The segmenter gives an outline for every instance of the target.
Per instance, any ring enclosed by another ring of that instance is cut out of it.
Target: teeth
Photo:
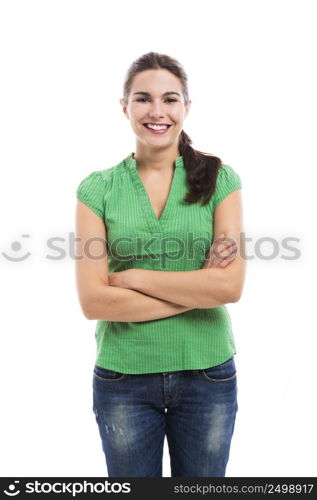
[[[167,127],[167,125],[163,125],[163,126],[156,125],[146,124],[147,127],[155,130],[159,130],[166,129]]]

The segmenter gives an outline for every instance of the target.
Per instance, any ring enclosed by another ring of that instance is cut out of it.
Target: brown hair
[[[203,205],[207,204],[215,191],[216,181],[219,169],[222,163],[221,158],[196,150],[191,146],[192,142],[189,136],[182,130],[179,139],[179,149],[180,153],[183,157],[184,163],[187,173],[187,186],[189,191],[185,194],[184,201],[188,203],[197,203],[200,199]],[[182,89],[185,106],[189,101],[187,81],[188,79],[183,67],[176,59],[164,54],[153,52],[148,52],[140,57],[131,64],[127,72],[123,88],[124,100],[127,105],[133,79],[136,74],[145,70],[154,69],[166,69],[180,79],[182,85]]]

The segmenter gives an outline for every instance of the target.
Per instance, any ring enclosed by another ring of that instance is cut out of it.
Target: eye
[[[146,102],[144,101],[149,100],[149,98],[139,98],[135,100],[138,102]],[[168,103],[177,102],[177,99],[171,98],[167,98],[166,101],[170,102]]]

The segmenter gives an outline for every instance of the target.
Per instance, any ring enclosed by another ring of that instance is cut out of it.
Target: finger
[[[223,268],[230,264],[235,258],[235,256],[233,255],[229,257],[225,259],[224,259],[219,263],[219,267]]]
[[[236,254],[237,249],[237,245],[235,240],[231,238],[226,239],[222,242],[219,241],[220,237],[218,237],[209,249],[205,258],[204,267],[217,267],[220,262],[224,259],[228,257],[233,254]]]
[[[219,252],[222,248],[226,248],[228,245],[228,240],[223,240],[224,235],[223,233],[218,237],[216,238],[210,246],[208,250],[208,255],[210,255],[211,251],[215,250]]]
[[[212,254],[212,258],[219,260],[221,260],[232,254],[236,253],[237,249],[237,245],[235,244],[233,244],[225,248],[218,252],[213,252]]]
[[[230,259],[230,261],[236,257],[237,253],[237,249],[235,245],[234,245],[228,249],[225,250],[222,254],[217,257],[216,256],[212,256],[209,260],[209,267],[218,267],[220,263],[225,262],[229,259]]]
[[[220,254],[222,257],[226,257],[231,255],[237,252],[237,246],[238,245],[234,244],[229,247],[223,250]]]
[[[220,255],[222,252],[228,248],[229,248],[236,244],[237,243],[233,240],[231,239],[227,239],[220,242],[218,241],[214,242],[211,249],[213,254],[216,256]]]

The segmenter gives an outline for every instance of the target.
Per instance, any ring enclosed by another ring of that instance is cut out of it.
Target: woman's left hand
[[[135,277],[135,273],[138,269],[129,269],[124,271],[118,272],[109,273],[108,276],[108,280],[109,286],[116,286],[122,288],[133,288],[133,277]]]

